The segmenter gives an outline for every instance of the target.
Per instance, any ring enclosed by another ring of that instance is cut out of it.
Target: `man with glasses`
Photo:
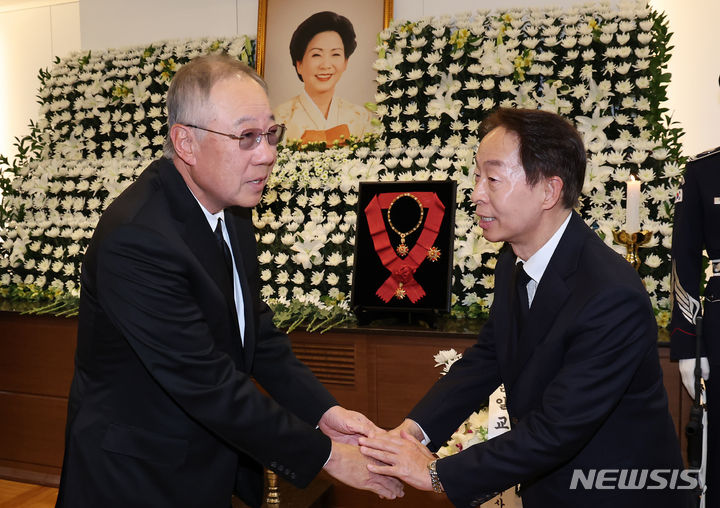
[[[292,352],[287,336],[273,326],[271,310],[259,299],[257,259],[250,209],[258,203],[276,159],[276,148],[286,128],[274,122],[263,81],[253,70],[227,55],[214,55],[197,58],[179,70],[171,84],[167,99],[169,131],[163,158],[150,164],[138,179],[109,206],[98,225],[84,260],[75,371],[69,402],[64,463],[57,507],[229,507],[233,492],[251,506],[261,506],[263,465],[300,487],[308,484],[322,468],[341,481],[391,499],[403,494],[399,481],[371,474],[356,445],[358,436],[379,431],[364,415],[343,409]],[[271,395],[272,399],[259,392],[253,378]]]

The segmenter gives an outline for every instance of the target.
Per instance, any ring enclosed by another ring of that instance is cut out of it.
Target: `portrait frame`
[[[351,307],[357,315],[365,311],[388,313],[407,312],[449,312],[451,305],[457,182],[451,179],[440,181],[380,182],[359,182],[357,220],[351,292]],[[408,294],[397,297],[398,282],[403,282]],[[397,250],[401,242],[405,242],[409,252],[403,255]],[[422,289],[413,299],[411,286],[415,283]],[[424,208],[418,223],[418,207]],[[402,241],[399,232],[409,232]],[[437,259],[430,255],[430,250],[436,250]]]
[[[351,102],[362,105],[368,102],[374,102],[375,84],[375,72],[371,66],[376,58],[375,50],[378,32],[388,27],[393,15],[393,0],[370,0],[370,4],[377,2],[375,6],[349,0],[308,0],[301,2],[290,0],[259,0],[255,63],[257,72],[268,82],[268,94],[272,108],[298,94],[302,87],[302,83],[296,75],[289,52],[289,42],[295,28],[306,18],[314,13],[329,10],[345,16],[353,23],[358,43],[358,47],[350,57],[347,70],[337,86],[338,93]]]

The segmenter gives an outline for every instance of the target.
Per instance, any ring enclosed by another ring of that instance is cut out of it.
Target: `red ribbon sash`
[[[394,192],[375,195],[365,209],[370,233],[375,250],[383,265],[391,274],[376,292],[377,296],[387,304],[399,288],[402,288],[411,302],[415,303],[426,294],[424,290],[414,278],[414,273],[426,258],[428,250],[432,247],[439,232],[443,217],[445,208],[435,192],[412,192],[413,196],[417,197],[423,207],[428,209],[427,216],[419,237],[414,246],[405,258],[400,258],[391,244],[383,217],[382,210],[387,209],[396,197],[406,192]]]

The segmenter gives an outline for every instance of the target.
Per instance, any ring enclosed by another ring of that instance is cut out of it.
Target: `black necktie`
[[[228,270],[231,280],[233,280],[233,268],[232,257],[231,252],[223,236],[222,229],[222,219],[218,219],[217,225],[214,231],[219,246],[223,253],[227,270]]]
[[[234,329],[235,329],[240,336],[237,311],[234,295],[234,279],[232,255],[229,247],[223,236],[222,229],[222,219],[218,219],[217,225],[214,231],[218,244],[223,254],[226,266],[230,279],[230,284],[229,288],[231,292],[229,295],[231,299],[230,312]]]
[[[517,300],[517,306],[520,327],[520,329],[528,314],[529,310],[529,303],[527,289],[527,285],[531,278],[524,270],[523,263],[517,262],[515,267],[515,271],[514,275]]]

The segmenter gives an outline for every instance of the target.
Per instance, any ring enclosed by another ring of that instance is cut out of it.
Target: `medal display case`
[[[440,181],[388,182],[361,182],[359,190],[351,303],[353,309],[359,317],[367,312],[378,315],[413,312],[430,313],[450,310],[456,194],[456,182],[452,180]]]

